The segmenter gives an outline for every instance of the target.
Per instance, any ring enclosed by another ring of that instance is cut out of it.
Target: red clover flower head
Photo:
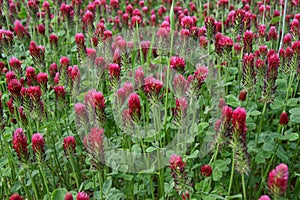
[[[268,183],[268,187],[270,191],[271,192],[275,195],[280,195],[284,194],[287,188],[288,179],[289,177],[288,166],[285,164],[281,163],[274,169],[269,172]]]
[[[288,114],[284,111],[283,111],[280,116],[279,124],[285,126],[283,125],[287,125],[289,121]]]
[[[74,136],[67,136],[69,137],[65,137],[63,143],[63,147],[66,154],[71,154],[75,152],[76,146],[76,141]]]
[[[29,155],[28,148],[27,138],[25,134],[22,129],[23,128],[17,128],[14,133],[13,135],[13,139],[12,141],[13,147],[17,154],[20,160],[27,160]]]
[[[23,200],[23,197],[16,193],[12,195],[11,195],[9,199],[10,200]]]
[[[201,175],[208,177],[212,174],[212,167],[210,165],[206,164],[202,166],[201,169]]]
[[[135,119],[139,119],[139,118],[141,114],[141,107],[140,100],[138,95],[134,93],[133,93],[129,95],[128,105],[129,109],[129,113],[132,118]]]
[[[32,135],[32,148],[34,153],[40,156],[44,153],[44,147],[45,143],[44,138],[40,133],[36,133]]]
[[[77,197],[76,195],[76,200],[89,200],[90,199],[87,193],[83,192],[78,192]]]
[[[65,195],[64,200],[73,200],[73,195],[69,192]]]

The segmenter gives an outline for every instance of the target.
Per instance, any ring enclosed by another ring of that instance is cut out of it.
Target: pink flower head
[[[292,39],[292,35],[289,33],[288,33],[284,36],[283,43],[285,46],[290,46]]]
[[[60,62],[61,68],[67,68],[69,66],[70,62],[69,58],[68,58],[64,56],[60,58]]]
[[[209,72],[207,67],[205,66],[199,66],[201,67],[197,67],[196,71],[194,73],[194,78],[197,80],[199,87],[203,84],[207,77],[208,76],[208,72]]]
[[[23,200],[23,197],[16,193],[12,195],[11,195],[9,199],[10,200]]]
[[[38,28],[38,33],[42,35],[45,35],[45,26],[43,24],[39,24],[37,30]]]
[[[104,133],[104,129],[94,128],[92,128],[90,132],[84,139],[84,145],[87,150],[92,154],[93,154],[93,156],[101,161],[103,161],[103,145]]]
[[[269,30],[268,35],[269,40],[273,40],[274,41],[278,39],[278,33],[277,35],[276,27],[275,26],[271,26]]]
[[[78,192],[77,197],[76,195],[76,200],[89,200],[90,199],[87,193],[83,192]]]
[[[31,86],[27,89],[27,93],[30,98],[33,102],[38,102],[40,100],[42,93],[42,92],[39,86]]]
[[[299,56],[300,54],[300,41],[295,41],[292,45],[292,49],[294,53],[295,54]]]
[[[238,107],[233,111],[232,118],[232,124],[234,128],[236,134],[245,134],[247,130],[246,125],[246,110],[244,108]]]
[[[160,92],[163,86],[163,82],[159,80],[154,78],[155,77],[149,76],[151,77],[146,77],[144,80],[144,91],[147,95],[151,96],[154,95],[158,95]]]
[[[110,0],[110,6],[115,9],[118,9],[119,7],[119,1],[117,0]]]
[[[207,165],[203,165],[201,168],[201,175],[208,177],[212,174],[212,167],[210,165],[206,164]]]
[[[34,153],[39,155],[40,157],[44,152],[44,147],[45,143],[44,138],[40,133],[35,133],[37,134],[33,134],[32,137],[32,148]]]
[[[93,13],[88,10],[87,10],[85,14],[83,15],[82,20],[82,21],[85,25],[86,26],[92,26],[94,19]]]
[[[65,93],[66,95],[65,90],[64,86],[57,85],[59,86],[54,86],[54,91],[57,99],[58,99],[64,100],[65,98]]]
[[[248,29],[244,34],[243,39],[245,52],[249,53],[252,52],[253,35],[252,31],[248,31]]]
[[[128,105],[129,109],[129,113],[132,118],[135,119],[139,119],[139,118],[141,114],[141,107],[140,100],[138,95],[134,93],[133,93],[129,95]]]
[[[185,67],[185,62],[184,58],[176,56],[172,56],[170,60],[170,67],[174,69],[179,71],[183,71]]]
[[[56,63],[52,63],[49,68],[49,73],[52,78],[54,78],[56,74],[58,71],[58,67]]]
[[[283,125],[287,125],[289,121],[289,119],[287,114],[285,111],[281,113],[280,118],[279,124],[285,126]]]
[[[144,84],[144,72],[142,67],[140,67],[136,69],[134,77],[135,78],[135,82],[138,87]]]
[[[25,37],[29,37],[29,34],[25,28],[19,20],[16,20],[14,23],[14,31],[18,38],[20,39],[24,39]]]
[[[185,97],[181,97],[177,99],[176,100],[176,113],[174,114],[178,114],[179,112],[180,116],[182,116],[184,117],[186,115],[188,107],[188,102]]]
[[[16,79],[12,79],[8,84],[7,88],[10,93],[15,97],[18,97],[20,93],[22,86],[20,82]]]
[[[40,72],[37,76],[37,82],[38,82],[40,86],[44,86],[45,87],[46,86],[48,81],[48,77],[47,73]]]
[[[23,128],[17,128],[14,133],[13,135],[13,139],[12,141],[13,147],[17,154],[20,160],[27,160],[29,155],[28,148],[27,138],[22,129]]]
[[[9,61],[9,64],[13,71],[18,72],[21,70],[21,61],[19,61],[16,57],[12,57]]]
[[[118,64],[112,63],[114,64],[110,64],[109,67],[109,75],[112,80],[118,80],[120,77],[121,68]]]
[[[229,123],[231,121],[233,112],[232,108],[230,106],[226,106],[226,104],[222,109],[222,119],[225,123]]]
[[[6,78],[6,83],[8,84],[12,79],[16,79],[16,76],[14,72],[13,71],[9,71],[5,74]]]
[[[171,170],[175,172],[175,171],[179,171],[181,172],[183,171],[185,166],[185,162],[182,161],[182,157],[179,156],[175,154],[172,154],[169,161],[170,166]]]
[[[65,137],[63,143],[64,150],[66,154],[71,154],[75,152],[76,146],[76,141],[74,136],[67,136],[69,137]]]
[[[118,103],[119,105],[123,105],[126,99],[134,90],[133,86],[130,82],[126,82],[119,90],[118,88],[116,95],[117,95]]]
[[[76,44],[80,47],[84,47],[85,46],[84,42],[85,44],[85,38],[83,33],[77,33],[75,36],[75,40]]]
[[[189,84],[188,80],[185,79],[183,75],[179,74],[175,75],[173,80],[174,92],[180,96],[184,94],[188,90]]]
[[[263,195],[257,200],[271,200],[268,195]]]
[[[288,167],[286,164],[281,163],[274,169],[269,172],[268,183],[268,187],[271,192],[276,195],[281,195],[285,193],[287,186],[289,176]]]
[[[188,29],[194,25],[194,21],[192,17],[190,16],[184,16],[181,20],[181,24],[182,28],[187,29]]]

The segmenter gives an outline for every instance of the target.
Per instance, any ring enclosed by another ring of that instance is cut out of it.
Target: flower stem
[[[79,183],[76,170],[75,169],[74,163],[72,155],[68,157],[71,159],[69,159],[70,161],[71,166],[73,171],[76,184],[77,189],[79,189]]]
[[[231,173],[229,186],[228,191],[227,197],[228,196],[230,195],[232,185],[234,172],[234,164],[235,166],[234,157],[235,152],[233,149],[232,156],[232,164]]]
[[[258,143],[258,138],[262,130],[262,127],[263,123],[266,110],[267,102],[265,102],[264,105],[262,112],[262,115],[261,115],[259,127],[256,135],[255,142],[256,146],[255,144],[256,147]]]
[[[243,194],[244,200],[247,200],[246,195],[246,191],[245,182],[244,173],[241,174],[242,178],[241,176],[242,180]]]

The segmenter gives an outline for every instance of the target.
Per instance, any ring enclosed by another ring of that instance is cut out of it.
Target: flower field
[[[145,0],[51,0],[47,1],[29,0],[0,0],[0,143],[0,199],[19,200],[87,200],[100,199],[117,200],[121,199],[138,200],[156,199],[211,200],[223,199],[300,200],[300,87],[300,0],[209,0],[205,1]]]

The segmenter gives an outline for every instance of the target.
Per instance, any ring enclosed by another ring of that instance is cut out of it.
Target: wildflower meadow
[[[0,199],[19,200],[151,200],[202,200],[234,199],[253,200],[300,200],[300,87],[300,0],[294,0],[124,0],[20,0],[0,0]]]

